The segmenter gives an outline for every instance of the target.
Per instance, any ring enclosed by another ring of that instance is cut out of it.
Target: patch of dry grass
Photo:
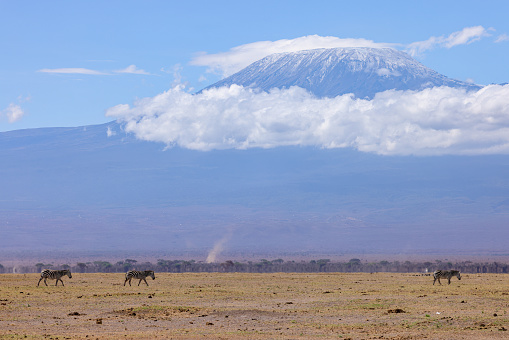
[[[65,286],[37,286],[38,274],[0,274],[0,339],[124,339],[128,338],[193,339],[201,338],[290,339],[330,338],[339,339],[495,339],[509,338],[509,275],[484,274],[480,275],[464,274],[460,282],[454,277],[451,285],[433,286],[431,277],[412,274],[347,274],[343,273],[325,274],[252,274],[230,273],[176,274],[156,273],[156,281],[148,280],[150,286],[123,286],[124,274],[74,274],[72,279],[64,278]]]

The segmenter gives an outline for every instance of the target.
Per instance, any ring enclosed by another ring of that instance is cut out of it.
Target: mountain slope
[[[236,84],[268,91],[272,88],[287,88],[291,86],[298,86],[306,89],[319,97],[333,97],[344,94],[352,93],[359,98],[373,98],[377,92],[394,89],[399,90],[419,90],[430,87],[439,86],[460,87],[468,89],[479,89],[479,86],[451,79],[426,67],[405,53],[389,48],[335,48],[331,49],[320,49],[274,54],[266,57],[250,65],[237,73],[218,82],[205,89]]]
[[[232,251],[249,253],[255,251],[270,253],[311,251],[344,252],[407,252],[413,254],[429,251],[455,252],[460,251],[496,252],[505,250],[509,231],[506,227],[509,210],[509,156],[386,157],[343,149],[287,147],[268,149],[197,151],[175,148],[164,151],[164,145],[140,141],[125,135],[117,123],[74,128],[34,129],[0,133],[0,207],[1,255],[15,250],[120,251],[172,252],[181,254],[191,250],[208,251],[220,240]]]

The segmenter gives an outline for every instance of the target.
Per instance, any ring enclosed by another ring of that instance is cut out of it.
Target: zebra
[[[70,278],[72,278],[71,271],[66,269],[67,270],[55,270],[45,269],[41,271],[41,276],[38,282],[37,287],[44,278],[44,282],[46,286],[48,286],[46,280],[48,279],[52,279],[56,280],[56,282],[55,286],[57,286],[59,280],[60,281],[62,282],[62,286],[64,286],[64,284],[61,278],[66,275]]]
[[[154,271],[149,270],[147,271],[141,271],[131,270],[126,273],[126,279],[125,277],[124,287],[126,283],[128,280],[131,287],[131,281],[134,277],[134,279],[138,279],[140,280],[138,286],[139,286],[142,280],[148,285],[146,278],[150,276],[154,281],[155,278]]]
[[[452,283],[451,282],[451,278],[454,276],[455,276],[459,279],[457,280],[461,280],[460,272],[455,270],[446,271],[438,270],[433,273],[434,280],[433,285],[436,283],[434,282],[438,280],[438,281],[441,286],[440,278],[447,278],[448,280],[448,284]]]

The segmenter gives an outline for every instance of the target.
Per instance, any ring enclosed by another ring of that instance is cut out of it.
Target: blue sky
[[[253,48],[269,51],[276,50],[284,43],[299,41],[305,46],[313,46],[320,37],[328,37],[330,42],[362,41],[371,44],[388,45],[398,49],[416,53],[415,58],[431,68],[449,77],[484,84],[509,82],[509,20],[509,2],[505,1],[261,1],[254,2],[238,1],[15,1],[0,0],[0,131],[51,126],[77,126],[103,123],[114,119],[105,113],[122,103],[132,105],[139,98],[154,98],[179,83],[185,84],[187,93],[200,89],[220,79],[223,73],[233,70],[258,54],[242,53]]]

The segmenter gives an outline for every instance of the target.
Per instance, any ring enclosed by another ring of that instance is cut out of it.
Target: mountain
[[[384,156],[359,152],[350,148],[324,149],[312,147],[283,147],[264,149],[196,151],[139,140],[125,132],[121,124],[111,122],[106,124],[77,127],[28,129],[0,133],[0,260],[7,258],[16,259],[38,252],[60,256],[61,252],[102,254],[108,252],[132,258],[134,253],[161,257],[200,254],[204,260],[211,249],[250,256],[283,256],[287,254],[400,254],[434,256],[441,254],[474,255],[507,254],[509,203],[509,155],[416,157]],[[451,80],[423,66],[405,54],[391,49],[352,48],[347,49],[316,50],[272,55],[257,62],[215,86],[236,83],[268,90],[273,87],[302,86],[319,96],[332,96],[343,93],[353,93],[362,98],[390,88],[407,89],[444,85],[474,89],[473,85]]]
[[[141,253],[162,256],[180,256],[189,252],[200,252],[203,256],[217,244],[222,244],[227,251],[245,254],[334,253],[381,253],[430,254],[445,253],[492,254],[507,251],[509,204],[509,156],[388,157],[358,152],[350,149],[321,149],[310,147],[285,147],[270,149],[195,151],[178,148],[165,149],[163,144],[140,141],[124,133],[121,125],[112,122],[107,124],[72,128],[51,128],[20,130],[0,133],[0,259],[10,256],[24,256],[35,251],[80,253],[85,252]]]
[[[253,63],[240,71],[208,87],[206,89],[236,84],[268,91],[272,88],[287,88],[291,86],[298,86],[308,90],[319,97],[333,97],[349,93],[353,93],[358,98],[373,98],[376,93],[392,89],[401,90],[420,90],[431,87],[440,86],[459,87],[471,90],[479,89],[479,86],[451,79],[428,68],[403,52],[388,48],[377,48],[358,47],[350,48],[317,49],[294,52],[273,54]]]

